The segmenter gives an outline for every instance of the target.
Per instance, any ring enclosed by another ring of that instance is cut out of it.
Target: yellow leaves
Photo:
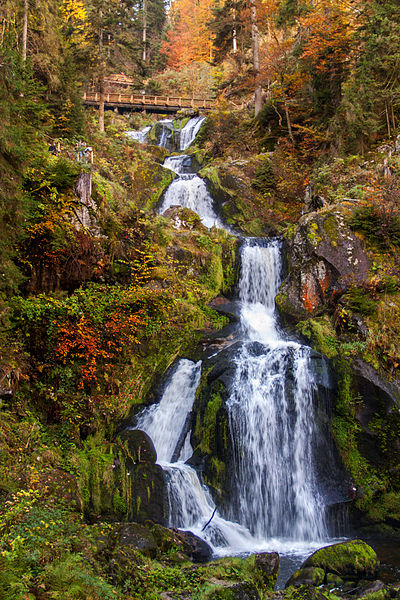
[[[86,9],[83,2],[80,0],[63,0],[61,8],[61,14],[63,19],[71,27],[70,42],[73,44],[79,46],[83,46],[87,45],[90,37],[90,26]]]

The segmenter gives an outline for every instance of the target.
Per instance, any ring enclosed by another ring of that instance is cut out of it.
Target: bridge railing
[[[157,106],[191,108],[201,108],[209,110],[216,106],[216,101],[211,99],[189,98],[166,96],[134,94],[124,94],[116,92],[117,93],[108,93],[104,94],[104,100],[106,104],[119,105],[146,106]],[[89,104],[97,104],[100,100],[100,93],[96,92],[84,92],[83,101]]]

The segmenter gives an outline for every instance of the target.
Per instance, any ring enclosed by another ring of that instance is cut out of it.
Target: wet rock
[[[212,557],[212,550],[210,546],[203,540],[191,532],[172,529],[173,532],[177,534],[179,540],[183,542],[184,546],[184,550],[186,554],[190,557],[193,562],[200,563],[205,563],[210,561]]]
[[[260,596],[256,587],[253,583],[245,581],[235,583],[231,583],[215,580],[211,580],[210,583],[219,586],[207,594],[207,598],[210,600],[260,600]]]
[[[142,523],[149,520],[162,525],[166,525],[168,521],[168,504],[167,491],[164,472],[161,466],[157,464],[152,465],[148,464],[138,464],[131,472],[131,491],[133,500],[128,518]]]
[[[123,444],[126,450],[134,465],[140,463],[147,463],[154,464],[157,459],[156,453],[153,442],[150,438],[144,431],[128,429],[119,434],[119,439]]]
[[[116,551],[121,551],[127,548],[137,551],[151,558],[155,558],[157,553],[157,546],[155,538],[149,529],[137,523],[128,523],[121,526],[116,546]]]
[[[310,213],[303,216],[293,235],[287,240],[289,269],[289,274],[283,285],[277,298],[277,306],[288,321],[298,321],[310,314],[314,314],[334,303],[349,286],[360,283],[366,279],[369,267],[369,260],[360,240],[346,224],[344,211],[339,208]]]
[[[332,545],[318,550],[307,559],[300,568],[303,569],[310,567],[317,567],[324,570],[327,573],[333,573],[347,579],[373,579],[377,574],[379,570],[379,562],[375,551],[367,544],[361,540],[354,540]]]
[[[290,588],[290,600],[326,600],[327,596],[325,591],[310,585],[303,585],[296,588]]]
[[[336,587],[334,588],[341,587],[343,584],[343,579],[337,575],[336,575],[332,573],[327,573],[326,576],[326,585],[330,588]]]
[[[357,598],[364,598],[368,596],[370,594],[374,594],[378,592],[382,592],[385,588],[385,584],[381,581],[380,580],[376,580],[376,581],[368,583],[360,588],[354,595]],[[389,596],[389,593],[386,594]]]
[[[308,567],[297,570],[290,578],[287,582],[285,586],[286,588],[291,586],[295,587],[299,587],[305,585],[318,586],[324,583],[325,575],[325,570],[318,567]]]
[[[277,578],[279,572],[280,564],[280,558],[278,553],[273,552],[271,553],[260,553],[255,555],[255,570],[259,572],[261,576],[262,580],[264,584],[267,588],[273,588]]]

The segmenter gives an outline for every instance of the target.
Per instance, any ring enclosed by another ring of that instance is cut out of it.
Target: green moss
[[[319,235],[318,234],[318,224],[314,222],[310,222],[312,223],[309,223],[307,237],[308,239],[314,247],[315,248],[319,245],[322,240],[321,236]]]
[[[315,552],[305,563],[305,567],[311,566],[320,568],[327,572],[330,572],[345,577],[369,578],[375,576],[379,566],[379,562],[375,551],[365,542],[361,540],[352,540],[323,548]]]
[[[296,327],[297,331],[311,341],[315,349],[330,358],[337,356],[338,352],[338,343],[335,331],[331,322],[328,316],[325,315],[319,318],[309,319],[305,321],[300,321]]]
[[[199,414],[196,421],[196,430],[195,432],[197,437],[200,441],[198,446],[198,450],[205,454],[211,454],[215,441],[215,432],[218,412],[222,406],[223,402],[220,394],[218,391],[214,391],[205,409],[203,420]]]
[[[328,236],[333,247],[337,247],[340,237],[340,231],[338,225],[337,219],[334,215],[330,215],[324,219],[322,223],[322,226],[325,232]]]

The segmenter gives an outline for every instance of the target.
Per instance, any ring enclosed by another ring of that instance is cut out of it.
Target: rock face
[[[361,242],[345,223],[344,209],[338,208],[306,214],[301,218],[295,233],[287,239],[288,249],[289,274],[282,287],[276,301],[279,310],[289,322],[299,320],[313,314],[317,314],[331,303],[352,284],[359,283],[365,280],[369,267],[369,261]]]
[[[116,475],[122,476],[121,470],[122,462],[125,466],[126,480],[125,484],[128,488],[126,492],[127,498],[131,500],[128,504],[126,519],[141,522],[149,520],[166,526],[168,517],[168,506],[166,486],[163,469],[156,463],[156,452],[152,442],[145,432],[138,430],[126,430],[119,435],[120,445],[124,460],[117,463]]]
[[[306,560],[301,567],[303,571],[309,568],[317,568],[323,570],[325,574],[331,573],[345,579],[357,580],[366,579],[374,579],[377,575],[379,571],[379,562],[375,551],[367,544],[360,540],[352,540],[354,541],[345,542],[328,546],[317,551]]]

